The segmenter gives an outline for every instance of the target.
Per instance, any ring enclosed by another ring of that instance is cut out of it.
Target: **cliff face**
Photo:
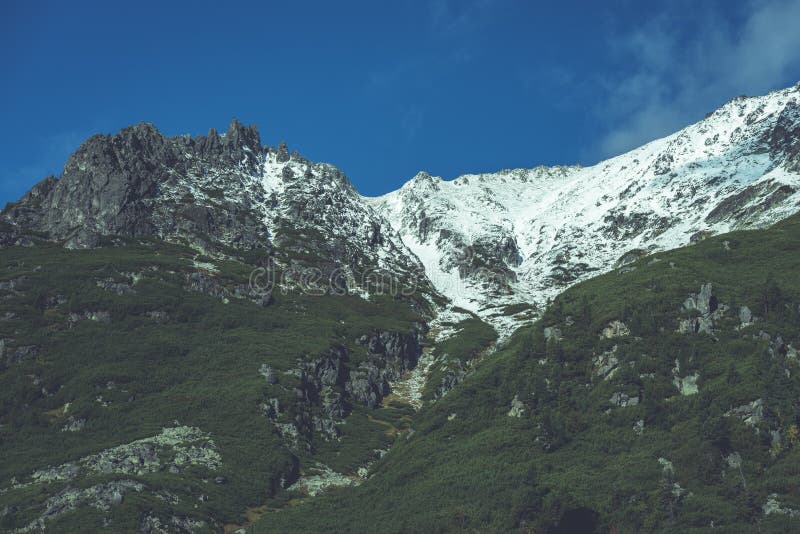
[[[265,227],[253,214],[251,196],[245,192],[241,178],[254,173],[257,157],[262,151],[257,130],[233,121],[223,137],[212,129],[207,136],[166,138],[152,125],[143,123],[127,128],[112,136],[95,135],[84,142],[68,160],[59,180],[49,177],[37,185],[19,201],[8,206],[4,213],[6,219],[56,240],[68,240],[70,246],[93,246],[99,236],[190,236],[213,235],[224,243],[250,248],[265,245]],[[223,187],[232,198],[219,195],[215,202],[199,203],[194,193],[212,196]]]

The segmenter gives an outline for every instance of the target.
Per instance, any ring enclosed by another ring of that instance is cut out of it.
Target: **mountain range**
[[[539,167],[461,176],[449,182],[421,172],[398,190],[376,198],[361,197],[343,173],[331,165],[311,162],[284,146],[262,147],[257,128],[232,121],[225,135],[210,129],[208,136],[166,138],[151,124],[141,123],[112,136],[94,135],[69,158],[60,178],[48,177],[4,211],[4,218],[18,226],[65,242],[69,246],[91,246],[100,235],[150,236],[245,249],[281,250],[303,230],[315,234],[306,248],[319,251],[328,273],[339,266],[351,275],[377,269],[405,276],[420,272],[454,305],[478,314],[506,336],[536,316],[535,311],[568,286],[641,255],[684,245],[732,229],[765,227],[795,212],[800,198],[800,85],[759,97],[736,97],[696,124],[627,153],[589,167],[573,166]]]
[[[450,182],[421,172],[396,191],[377,197],[363,197],[336,166],[309,161],[283,144],[263,147],[257,128],[233,120],[225,133],[168,137],[146,122],[86,140],[69,158],[60,177],[45,178],[0,214],[0,454],[0,528],[15,532],[91,530],[158,532],[363,530],[374,524],[382,531],[515,530],[534,532],[687,530],[759,528],[785,530],[800,518],[796,481],[799,461],[796,353],[800,345],[797,213],[800,209],[800,84],[759,97],[737,97],[684,130],[592,166],[535,167],[461,176]]]

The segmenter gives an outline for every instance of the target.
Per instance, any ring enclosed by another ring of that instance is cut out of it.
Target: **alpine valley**
[[[165,137],[148,122],[87,139],[69,158],[60,177],[47,177],[0,214],[0,530],[7,532],[719,532],[788,532],[800,528],[800,84],[762,97],[736,97],[694,125],[594,166],[536,167],[462,176],[450,182],[421,172],[398,190],[373,199],[360,195],[336,166],[310,161],[285,146],[263,147],[257,129],[234,120],[223,135]]]

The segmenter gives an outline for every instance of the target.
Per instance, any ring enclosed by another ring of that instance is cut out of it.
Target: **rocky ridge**
[[[7,205],[1,217],[13,226],[2,241],[14,245],[28,233],[61,242],[68,248],[93,248],[109,237],[156,237],[188,244],[205,253],[255,251],[286,268],[300,269],[299,278],[305,277],[312,290],[347,289],[358,292],[363,287],[379,288],[401,278],[413,284],[422,267],[393,232],[389,224],[361,199],[344,174],[332,165],[310,162],[281,143],[278,148],[262,146],[256,127],[243,125],[234,119],[224,135],[211,128],[207,136],[165,136],[149,123],[141,123],[124,129],[114,135],[95,135],[84,142],[68,160],[60,177],[47,177],[17,201]]]
[[[540,167],[461,176],[450,182],[421,172],[400,189],[378,198],[361,197],[343,173],[331,165],[311,162],[285,146],[263,147],[257,129],[234,120],[223,135],[213,129],[205,136],[166,137],[148,123],[137,124],[114,135],[91,136],[69,159],[60,178],[48,177],[3,211],[2,218],[13,226],[0,236],[2,244],[31,243],[30,236],[43,236],[76,248],[97,246],[104,237],[156,237],[187,242],[201,250],[261,251],[315,291],[393,292],[422,290],[429,297],[437,292],[492,324],[504,338],[520,325],[534,320],[542,306],[566,287],[616,266],[628,270],[627,263],[655,251],[670,249],[733,229],[764,227],[800,209],[800,84],[765,96],[735,98],[699,122],[676,133],[590,167],[570,166]]]

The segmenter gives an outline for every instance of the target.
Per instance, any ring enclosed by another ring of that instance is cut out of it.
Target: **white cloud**
[[[596,151],[600,157],[612,156],[674,131],[697,120],[729,99],[740,94],[760,94],[800,79],[800,0],[761,0],[748,3],[740,24],[731,24],[723,14],[711,11],[700,15],[697,33],[678,26],[685,18],[666,12],[652,19],[647,25],[612,41],[612,52],[622,59],[627,59],[631,66],[621,78],[601,80],[600,88],[605,95],[605,104],[598,114],[601,119],[615,125],[599,142]],[[731,4],[723,3],[723,10]]]

